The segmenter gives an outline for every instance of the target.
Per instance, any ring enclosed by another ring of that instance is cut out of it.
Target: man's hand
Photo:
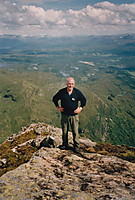
[[[58,106],[57,108],[59,112],[63,112],[65,110],[63,109],[65,108],[61,107]]]
[[[74,113],[79,114],[81,112],[82,108],[83,107],[78,107],[75,111],[74,109]]]

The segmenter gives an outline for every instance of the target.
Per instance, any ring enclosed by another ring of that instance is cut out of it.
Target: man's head
[[[72,91],[75,85],[75,81],[74,78],[70,77],[68,78],[67,79],[67,83],[66,81],[67,89],[68,91]]]

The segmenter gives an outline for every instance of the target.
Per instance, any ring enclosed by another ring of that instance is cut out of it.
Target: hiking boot
[[[59,148],[62,150],[68,150],[68,147],[66,146],[61,145]]]
[[[73,151],[76,153],[79,153],[79,147],[74,147]]]

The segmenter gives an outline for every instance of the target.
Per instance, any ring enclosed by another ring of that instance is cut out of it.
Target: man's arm
[[[60,99],[60,92],[59,91],[54,95],[52,100],[56,107],[60,106],[59,105],[58,102]]]
[[[59,90],[55,95],[54,95],[52,100],[59,112],[63,112],[64,110],[64,108],[60,107],[58,103],[58,102],[61,98],[61,95]]]
[[[86,97],[81,93],[83,92],[79,91],[78,92],[79,97],[80,105],[74,112],[74,113],[79,114],[82,110],[83,108],[86,104]]]
[[[80,92],[79,96],[80,104],[81,102],[80,107],[82,107],[83,108],[86,104],[86,97],[81,93],[83,92]]]

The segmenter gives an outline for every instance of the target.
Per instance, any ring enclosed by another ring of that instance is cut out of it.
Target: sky
[[[6,34],[25,35],[29,36],[31,35],[35,36],[39,35],[40,36],[45,35],[55,37],[63,36],[84,35],[109,35],[118,34],[135,33],[135,0],[111,0],[107,1],[99,0],[0,0],[0,35]]]

